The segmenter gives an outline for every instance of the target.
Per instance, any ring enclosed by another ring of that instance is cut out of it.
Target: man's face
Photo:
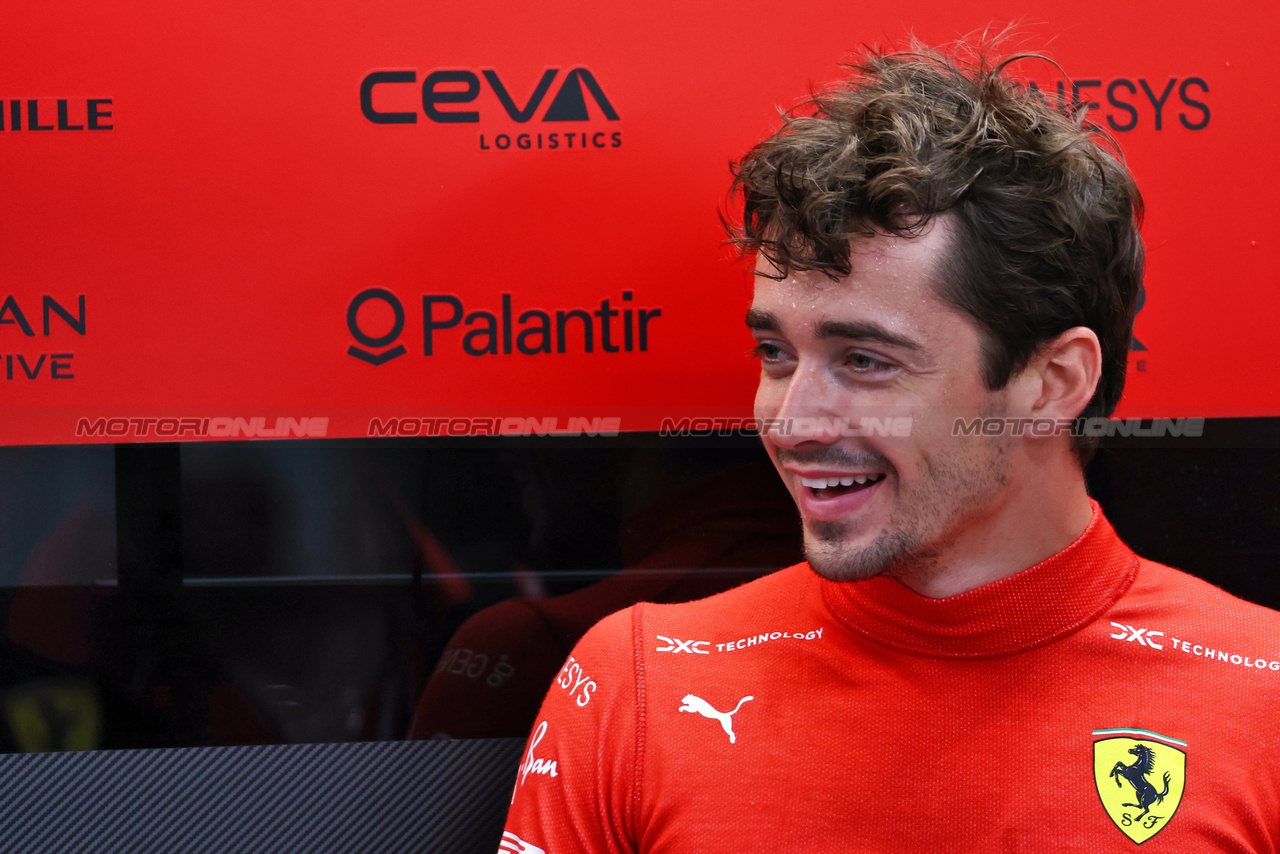
[[[1007,439],[952,435],[955,419],[1004,415],[1005,393],[988,391],[982,382],[981,336],[975,322],[935,296],[935,282],[945,271],[952,224],[944,215],[922,237],[907,239],[880,235],[853,240],[851,275],[835,283],[818,272],[796,273],[779,282],[757,275],[749,322],[763,366],[754,408],[764,445],[798,505],[803,522],[807,557],[817,573],[836,581],[855,580],[885,573],[904,579],[932,577],[944,569],[957,543],[981,538],[981,527],[1007,495],[1011,464]],[[762,258],[762,271],[773,272]]]

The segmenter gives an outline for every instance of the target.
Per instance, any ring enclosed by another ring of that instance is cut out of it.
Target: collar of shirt
[[[848,630],[890,648],[917,655],[941,658],[989,658],[1031,650],[1071,634],[1102,616],[1131,587],[1140,565],[1137,556],[1121,541],[1094,501],[1093,516],[1083,533],[1066,548],[1046,560],[1009,577],[950,598],[934,599],[920,596],[893,579],[882,577],[851,583],[820,581],[823,601],[834,617]]]

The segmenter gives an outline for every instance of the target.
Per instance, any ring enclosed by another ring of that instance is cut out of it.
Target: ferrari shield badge
[[[1119,829],[1135,843],[1142,844],[1165,828],[1173,817],[1183,796],[1186,772],[1186,742],[1140,729],[1106,729],[1093,731],[1093,753],[1095,782],[1103,808]]]

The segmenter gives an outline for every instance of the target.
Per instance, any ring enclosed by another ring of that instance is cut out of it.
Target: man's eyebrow
[[[749,329],[761,331],[776,332],[780,331],[781,326],[777,318],[771,313],[760,309],[750,308],[746,314],[745,323]]]
[[[817,325],[815,332],[819,339],[842,338],[854,340],[876,341],[888,345],[913,351],[919,351],[923,349],[921,344],[905,336],[893,332],[874,322],[854,322],[826,321]],[[752,308],[746,314],[745,322],[749,329],[765,332],[781,332],[781,324],[775,315],[768,311]]]
[[[912,339],[889,330],[874,322],[853,322],[825,321],[817,324],[815,331],[818,338],[843,338],[847,339],[877,341],[884,344],[914,351],[919,351],[923,349],[921,344]]]

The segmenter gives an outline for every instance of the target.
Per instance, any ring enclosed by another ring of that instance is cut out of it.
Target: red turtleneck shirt
[[[1133,850],[1141,840],[1144,852],[1275,852],[1280,846],[1280,614],[1238,600],[1186,574],[1139,558],[1122,543],[1096,506],[1089,528],[1064,551],[1018,574],[949,599],[926,599],[888,578],[843,584],[824,581],[802,563],[713,598],[676,606],[637,605],[603,620],[575,647],[544,702],[522,760],[500,851],[557,854],[576,852],[1104,852]]]

